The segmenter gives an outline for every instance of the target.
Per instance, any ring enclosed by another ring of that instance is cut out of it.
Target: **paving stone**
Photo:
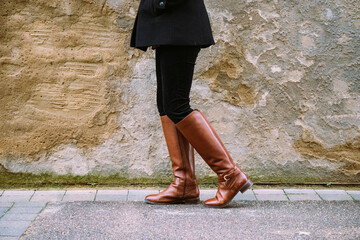
[[[144,201],[145,197],[150,194],[156,194],[160,192],[159,190],[129,190],[128,195],[127,201]]]
[[[28,226],[19,228],[9,227],[0,227],[0,237],[6,236],[7,237],[13,236],[16,237],[20,237],[26,230]]]
[[[36,213],[31,213],[33,214],[27,213],[6,213],[1,219],[1,220],[12,221],[32,221],[36,218],[38,214]]]
[[[96,190],[67,190],[62,201],[94,201],[96,193]]]
[[[40,212],[43,208],[41,207],[14,207],[16,206],[13,207],[9,210],[7,214],[9,213],[14,214],[36,214]]]
[[[338,201],[353,200],[346,192],[345,190],[315,190],[320,196],[323,200],[330,201]]]
[[[4,202],[19,201],[29,201],[32,195],[33,195],[35,191],[31,190],[25,191],[6,190],[3,193],[0,198],[0,202]]]
[[[46,206],[47,202],[34,202],[22,201],[20,202],[14,202],[14,206],[12,207],[41,207],[41,208]]]
[[[20,237],[25,231],[29,226],[31,223],[31,221],[9,221],[1,219],[0,222],[0,236],[15,236]]]
[[[257,199],[261,201],[288,201],[288,199],[283,190],[275,189],[255,189],[253,191]]]
[[[30,196],[34,194],[35,190],[5,190],[2,195],[2,197],[7,196]]]
[[[13,221],[9,220],[11,221],[1,219],[0,222],[0,227],[19,228],[28,227],[30,225],[31,221]]]
[[[15,202],[0,202],[0,207],[11,207],[14,203]]]
[[[308,194],[289,194],[287,195],[291,202],[292,201],[322,201],[322,200],[318,195]]]
[[[244,193],[243,194],[240,192],[232,199],[235,201],[255,201],[257,200],[253,191],[253,190],[250,189],[248,190]]]
[[[8,211],[9,207],[0,207],[0,218],[3,214],[4,215],[5,212]]]
[[[19,238],[18,237],[14,237],[2,236],[0,235],[0,240],[18,240]],[[1,231],[0,233],[1,234]]]
[[[291,202],[292,201],[320,201],[322,200],[315,191],[316,190],[310,189],[284,189],[284,191],[287,195]]]
[[[283,189],[283,191],[287,194],[298,194],[296,193],[303,194],[317,194],[314,189]]]
[[[256,195],[257,200],[264,201],[288,201],[288,198],[284,195],[268,194],[269,195],[263,194],[265,195]]]
[[[352,196],[354,200],[359,201],[360,201],[360,191],[345,191]]]
[[[255,189],[253,190],[255,194],[262,194],[269,195],[267,194],[275,195],[273,194],[278,195],[285,194],[283,190],[281,189]]]
[[[205,190],[200,190],[200,200],[203,201],[204,201],[211,198],[215,197],[217,190],[211,190],[203,189]]]
[[[39,201],[61,201],[64,196],[66,191],[65,190],[61,190],[59,191],[35,191],[34,195],[33,196],[30,201],[32,202]]]
[[[128,194],[128,190],[98,190],[96,196],[96,201],[126,201],[127,199]]]

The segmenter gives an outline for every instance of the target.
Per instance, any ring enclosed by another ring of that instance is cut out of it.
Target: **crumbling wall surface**
[[[260,0],[225,0],[221,1],[205,0],[217,44],[201,51],[197,62],[191,97],[192,107],[201,109],[212,123],[234,159],[249,176],[259,182],[283,182],[294,183],[323,182],[360,183],[360,0],[312,0],[308,1]],[[105,176],[117,174],[124,177],[136,177],[155,178],[172,174],[155,102],[156,86],[153,51],[142,52],[128,46],[139,0],[16,0],[0,2],[0,171],[7,172],[45,173],[81,175],[92,174]],[[197,155],[196,170],[199,177],[214,176],[209,167]]]

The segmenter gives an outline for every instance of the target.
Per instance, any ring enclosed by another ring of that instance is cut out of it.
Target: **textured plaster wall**
[[[360,182],[360,0],[265,1],[205,0],[212,24],[216,45],[200,51],[191,95],[192,107],[201,109],[212,123],[235,160],[257,182]],[[94,174],[152,178],[171,174],[170,164],[155,103],[154,51],[149,50],[145,53],[129,47],[129,39],[139,0],[2,0],[0,7],[0,171],[83,175]],[[198,155],[195,168],[198,176],[215,176]]]

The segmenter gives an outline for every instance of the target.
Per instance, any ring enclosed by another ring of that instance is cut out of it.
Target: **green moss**
[[[168,185],[172,180],[172,176],[162,176],[147,178],[130,178],[126,176],[115,175],[107,176],[103,176],[90,174],[82,176],[76,175],[59,175],[47,173],[38,174],[26,173],[18,173],[0,172],[0,188],[4,189],[13,188],[53,188],[76,187],[130,187],[128,186],[137,187],[160,187]],[[198,179],[200,185],[209,186],[209,187],[217,185],[217,179],[213,177],[205,177]]]
[[[83,176],[73,175],[58,175],[46,173],[41,174],[21,173],[2,173],[0,176],[0,187],[4,188],[23,187],[25,188],[30,187],[44,187],[49,186],[53,187],[60,186],[58,187],[71,186],[90,186],[107,185],[112,186],[147,185],[160,184],[166,179],[157,179],[139,178],[129,179],[125,177],[117,175],[108,176],[92,175],[88,174]]]
[[[150,178],[132,178],[128,176],[122,176],[118,174],[109,176],[105,176],[90,174],[82,176],[76,175],[59,175],[47,173],[40,174],[24,173],[20,173],[0,172],[0,189],[9,189],[20,188],[24,189],[69,188],[80,188],[84,187],[89,188],[153,188],[162,188],[167,187],[169,183],[173,180],[173,176],[154,176]],[[287,176],[286,177],[276,176],[269,178],[250,176],[250,177],[255,184],[254,187],[275,186],[289,186],[300,185],[305,186],[322,185],[326,187],[328,182],[314,178],[304,178],[304,179],[297,177],[292,178]],[[198,177],[198,180],[200,188],[216,188],[218,184],[216,177],[203,176],[205,177]],[[341,183],[336,183],[332,182],[332,186],[338,185]],[[354,184],[347,185],[355,186]]]
[[[325,179],[317,178],[318,177],[300,176],[294,176],[290,174],[290,175],[270,176],[260,176],[262,177],[256,176],[250,176],[251,180],[255,182],[267,183],[271,184],[272,183],[283,183],[285,184],[290,183],[297,184],[304,183],[302,184],[315,183],[323,183]]]

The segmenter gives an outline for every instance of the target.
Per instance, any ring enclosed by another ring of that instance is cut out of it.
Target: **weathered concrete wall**
[[[259,182],[277,181],[284,182],[360,182],[360,1],[356,0],[264,1],[207,0],[206,5],[211,19],[216,45],[201,51],[197,65],[192,92],[192,106],[203,110],[219,134],[235,160],[251,177]],[[15,0],[0,2],[0,171],[83,175],[92,174],[155,178],[172,173],[155,103],[154,52],[144,52],[129,48],[129,39],[139,1],[129,0]],[[198,176],[215,176],[198,155],[196,165]]]

